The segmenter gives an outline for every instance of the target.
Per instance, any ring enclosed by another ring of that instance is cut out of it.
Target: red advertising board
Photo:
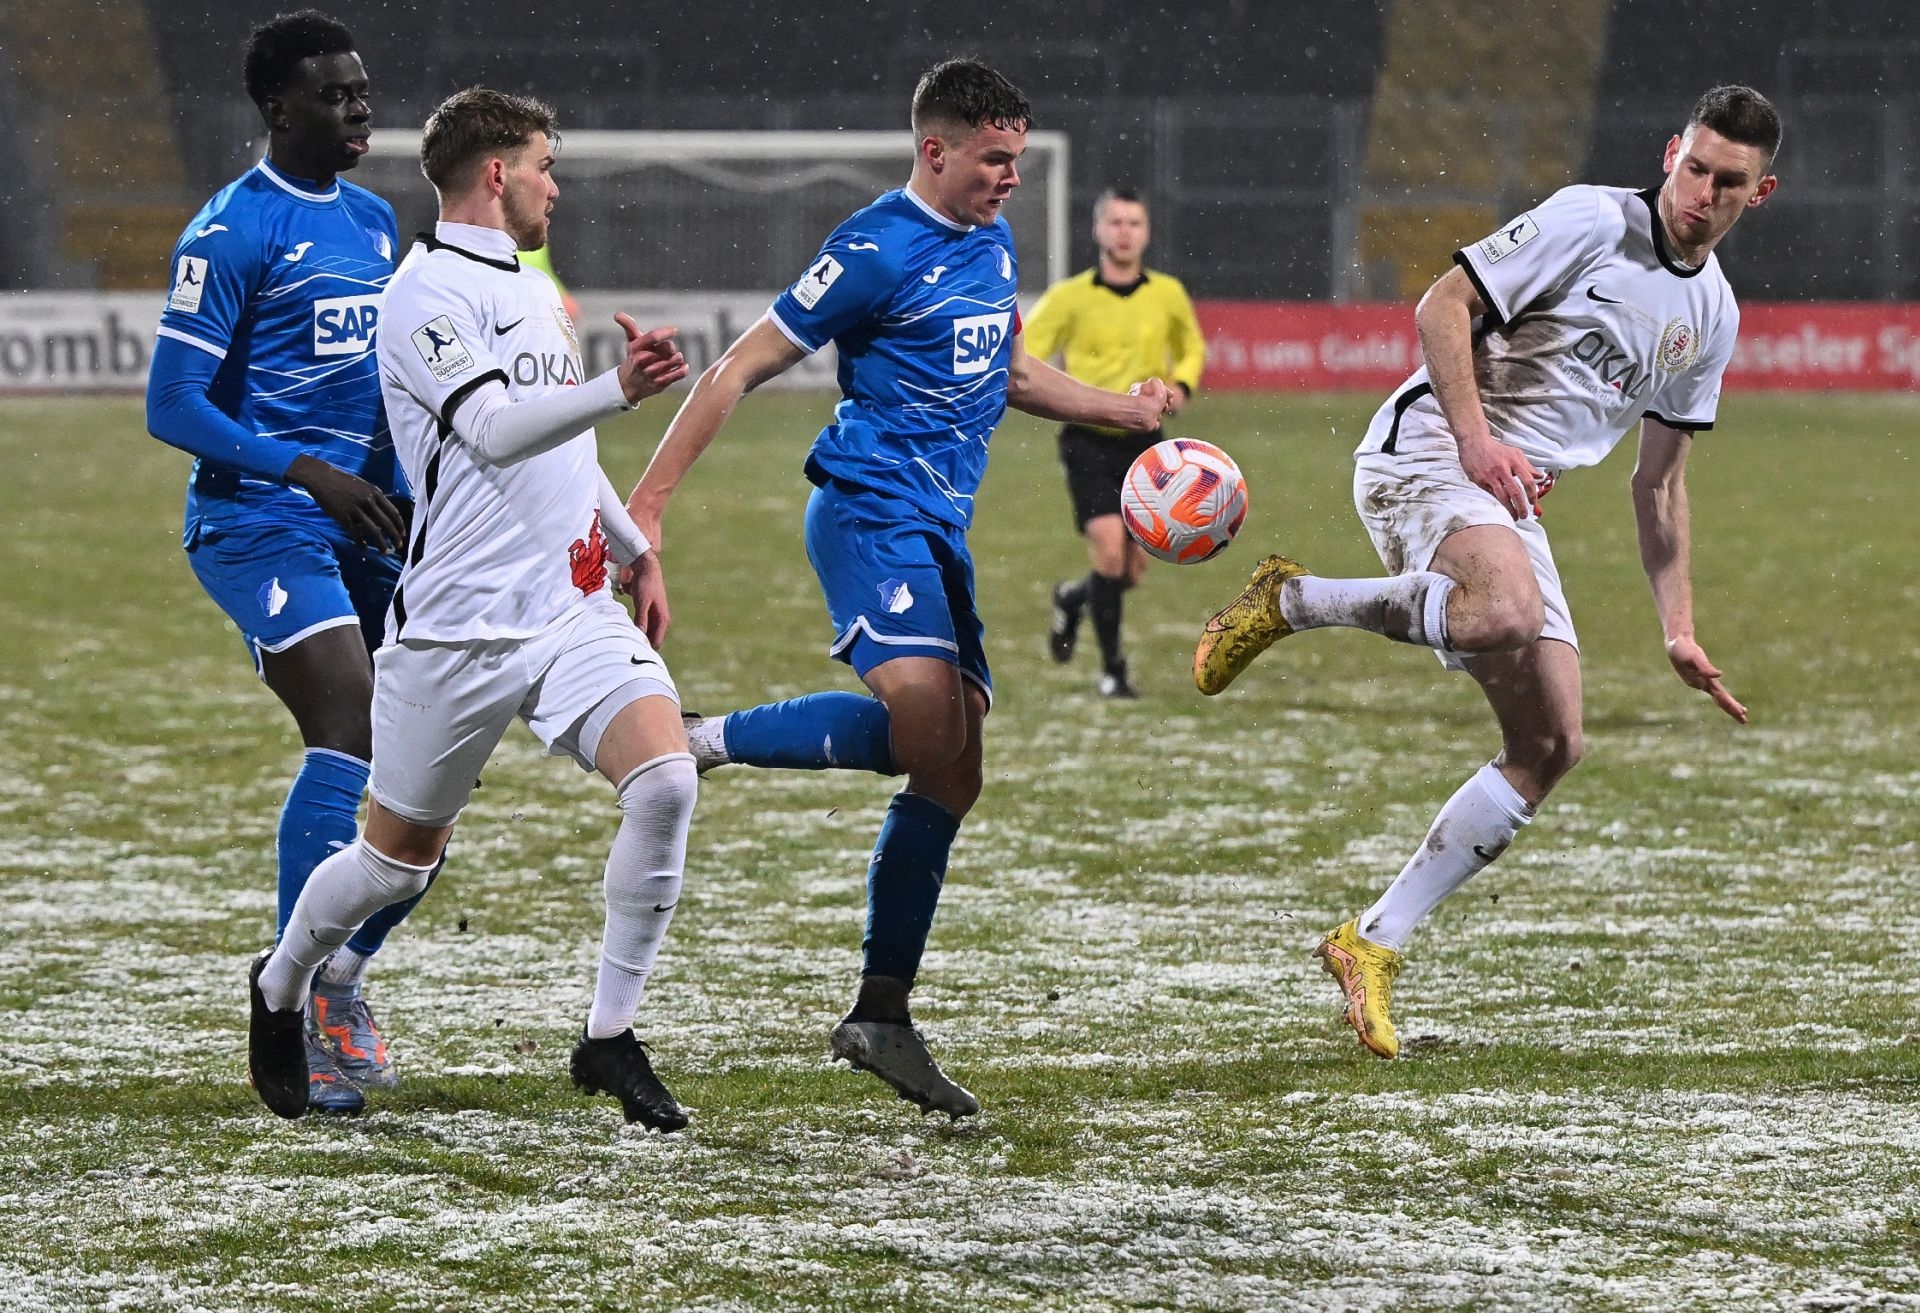
[[[1392,390],[1421,363],[1411,305],[1200,301],[1195,306],[1209,346],[1205,386],[1217,390]],[[1825,389],[1859,391],[1920,390],[1920,304],[1763,304],[1743,306],[1741,332],[1726,380],[1727,390]]]

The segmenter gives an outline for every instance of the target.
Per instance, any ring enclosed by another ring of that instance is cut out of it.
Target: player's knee
[[[438,856],[422,862],[411,862],[384,853],[363,840],[352,845],[352,849],[368,879],[379,891],[389,906],[423,894],[431,881],[437,866]]]
[[[890,716],[890,743],[895,771],[909,775],[943,771],[959,760],[967,748],[968,732],[964,703],[958,698],[924,696],[895,699],[888,704]]]
[[[1584,732],[1578,726],[1566,729],[1548,728],[1507,743],[1506,759],[1529,775],[1541,793],[1548,791],[1575,768],[1585,755]]]
[[[639,821],[666,820],[682,833],[687,828],[697,799],[698,779],[694,757],[689,753],[668,753],[651,759],[634,768],[620,781],[616,791],[618,804],[624,816]]]
[[[1503,594],[1481,595],[1455,615],[1450,608],[1448,638],[1454,650],[1473,653],[1507,651],[1529,646],[1541,637],[1545,619],[1544,602],[1537,593],[1523,595]]]
[[[971,754],[943,769],[909,775],[908,791],[927,797],[956,817],[964,817],[978,800],[984,784],[984,775],[978,754]]]

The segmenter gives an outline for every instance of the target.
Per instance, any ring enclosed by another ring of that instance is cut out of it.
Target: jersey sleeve
[[[472,298],[424,275],[407,281],[399,289],[389,288],[379,336],[382,361],[387,373],[450,431],[459,405],[490,380],[508,386],[510,377],[490,349],[490,332]]]
[[[883,235],[840,229],[830,237],[808,269],[775,300],[767,315],[779,330],[799,348],[810,354],[881,310],[897,290],[900,280],[899,258]]]
[[[1537,299],[1574,278],[1593,261],[1597,253],[1595,238],[1601,218],[1601,193],[1588,187],[1567,187],[1483,239],[1455,252],[1453,259],[1466,272],[1495,323],[1510,322]]]
[[[169,295],[160,320],[159,335],[197,349],[219,360],[225,357],[232,344],[246,308],[261,280],[261,255],[257,236],[214,221],[187,229],[174,250],[169,280]]]
[[[1671,375],[1655,393],[1646,410],[1646,415],[1674,429],[1690,431],[1705,431],[1714,426],[1726,368],[1731,358],[1738,331],[1737,309],[1730,320],[1707,344],[1693,367]]]
[[[1034,306],[1031,316],[1024,320],[1023,343],[1026,353],[1035,359],[1049,361],[1061,351],[1072,327],[1071,292],[1072,279],[1051,286]]]
[[[1183,285],[1170,279],[1169,294],[1172,302],[1169,327],[1169,342],[1173,358],[1171,381],[1183,385],[1190,396],[1197,390],[1205,360],[1205,341],[1191,301]]]

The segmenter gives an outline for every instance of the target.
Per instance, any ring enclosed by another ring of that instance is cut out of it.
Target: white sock
[[[349,846],[330,855],[312,871],[298,899],[283,936],[258,979],[266,1004],[276,1012],[305,1006],[315,969],[380,909],[423,892],[435,867],[414,866],[386,857],[357,837]]]
[[[1432,571],[1381,578],[1357,579],[1327,579],[1308,574],[1284,580],[1279,597],[1281,616],[1294,631],[1331,626],[1352,627],[1383,635],[1396,641],[1447,651],[1446,603],[1455,585],[1450,577]]]
[[[623,818],[612,845],[605,872],[606,915],[601,959],[586,1033],[593,1038],[611,1037],[629,1029],[680,896],[688,830],[697,792],[697,775],[692,754],[676,753],[659,756],[639,766],[621,782],[616,793]]]
[[[327,985],[357,993],[371,958],[344,944],[328,957],[319,970],[318,978]]]
[[[727,716],[706,717],[687,729],[690,750],[698,762],[703,760],[713,765],[726,764],[730,761],[726,748],[724,736],[724,726]]]
[[[1392,884],[1360,918],[1358,928],[1363,939],[1400,951],[1411,930],[1447,897],[1498,857],[1535,813],[1493,764],[1488,764],[1465,782],[1439,811],[1423,843]]]

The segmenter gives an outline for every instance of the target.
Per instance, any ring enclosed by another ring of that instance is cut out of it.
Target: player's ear
[[[944,167],[947,145],[939,135],[930,134],[922,138],[920,145],[920,156],[934,172],[940,172]]]
[[[1676,134],[1671,137],[1666,147],[1663,160],[1663,173],[1671,174],[1674,168],[1682,145],[1682,135]]]
[[[260,104],[259,108],[263,119],[270,131],[286,131],[290,125],[285,109],[284,101],[277,95],[268,95]]]
[[[1778,183],[1777,176],[1769,174],[1762,178],[1754,194],[1749,200],[1747,204],[1749,208],[1757,206],[1773,193]]]

